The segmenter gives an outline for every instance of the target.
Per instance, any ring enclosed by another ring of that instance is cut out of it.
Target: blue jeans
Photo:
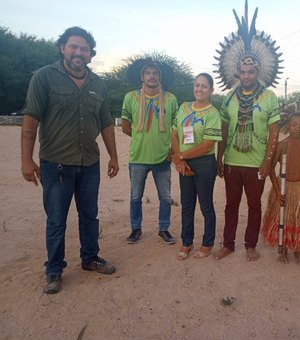
[[[186,161],[194,172],[196,174],[192,177],[180,175],[181,202],[182,206],[182,230],[181,235],[183,246],[189,246],[193,244],[194,234],[194,219],[196,202],[197,196],[199,201],[201,211],[204,218],[204,233],[202,243],[202,245],[208,247],[213,246],[215,238],[216,218],[213,201],[213,192],[217,169],[216,160],[214,155],[209,155],[191,159]]]
[[[159,230],[164,231],[168,230],[170,225],[171,203],[171,169],[169,160],[158,164],[141,164],[129,163],[129,170],[131,185],[130,210],[130,218],[132,230],[140,229],[142,226],[142,199],[144,191],[146,179],[149,172],[151,171],[155,184],[157,190],[160,203],[159,206]]]
[[[56,275],[62,273],[67,264],[64,259],[65,255],[65,236],[67,216],[73,195],[74,196],[78,213],[79,235],[81,247],[80,250],[80,256],[83,262],[87,263],[97,256],[99,249],[98,241],[99,231],[99,222],[97,218],[98,212],[98,195],[100,180],[100,176],[99,161],[90,166],[68,166],[50,162],[40,159],[41,182],[43,189],[43,198],[44,208],[47,215],[46,228],[46,241],[48,260],[45,264],[47,275]]]

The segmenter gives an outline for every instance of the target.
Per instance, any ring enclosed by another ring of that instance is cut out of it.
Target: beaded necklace
[[[243,93],[241,86],[237,89],[236,93],[239,103],[238,120],[235,131],[234,138],[233,148],[240,152],[246,153],[252,150],[253,132],[254,134],[253,121],[253,103],[261,94],[265,89],[265,88],[262,84],[258,83],[258,85],[254,91],[250,93]]]
[[[64,62],[62,62],[62,66],[65,72],[73,78],[77,80],[83,80],[87,75],[87,68],[84,69],[85,73],[81,76],[74,75],[64,64]]]

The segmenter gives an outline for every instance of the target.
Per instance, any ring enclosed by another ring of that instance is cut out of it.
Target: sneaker
[[[102,258],[97,256],[91,261],[87,263],[82,262],[81,265],[82,269],[84,270],[91,271],[95,271],[102,274],[112,274],[116,271],[116,267],[108,264],[107,261]]]
[[[170,244],[174,244],[175,242],[175,240],[169,232],[170,231],[158,231],[160,232],[156,235],[159,237],[163,239],[165,243]]]
[[[61,275],[47,275],[46,280],[46,284],[44,288],[43,287],[43,292],[47,294],[54,294],[59,292],[61,286],[62,280]]]
[[[130,244],[136,243],[139,239],[142,233],[141,229],[136,229],[134,230],[133,230],[127,239],[127,242]]]

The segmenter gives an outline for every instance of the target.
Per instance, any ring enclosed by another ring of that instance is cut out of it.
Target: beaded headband
[[[247,55],[245,56],[240,59],[239,66],[240,67],[244,65],[251,65],[255,66],[259,71],[260,69],[260,64],[259,60],[255,57],[253,56]]]

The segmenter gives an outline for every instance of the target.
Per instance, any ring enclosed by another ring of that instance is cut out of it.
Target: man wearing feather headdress
[[[278,123],[280,119],[278,101],[276,95],[268,87],[278,83],[276,79],[279,72],[280,54],[276,53],[278,49],[268,35],[263,32],[258,32],[255,27],[255,23],[258,9],[256,8],[250,27],[248,27],[248,5],[246,0],[245,7],[245,15],[240,21],[234,9],[233,11],[238,25],[238,33],[232,33],[221,45],[223,50],[219,51],[217,72],[225,90],[231,89],[224,100],[220,112],[222,123],[222,131],[223,141],[219,143],[218,154],[218,175],[225,178],[226,197],[225,220],[223,247],[215,254],[215,258],[219,260],[233,252],[235,248],[235,239],[238,222],[239,207],[244,188],[247,199],[248,209],[248,219],[244,238],[247,260],[254,261],[258,259],[259,255],[256,249],[261,222],[261,197],[264,189],[265,179],[269,174],[277,143],[279,127]]]

